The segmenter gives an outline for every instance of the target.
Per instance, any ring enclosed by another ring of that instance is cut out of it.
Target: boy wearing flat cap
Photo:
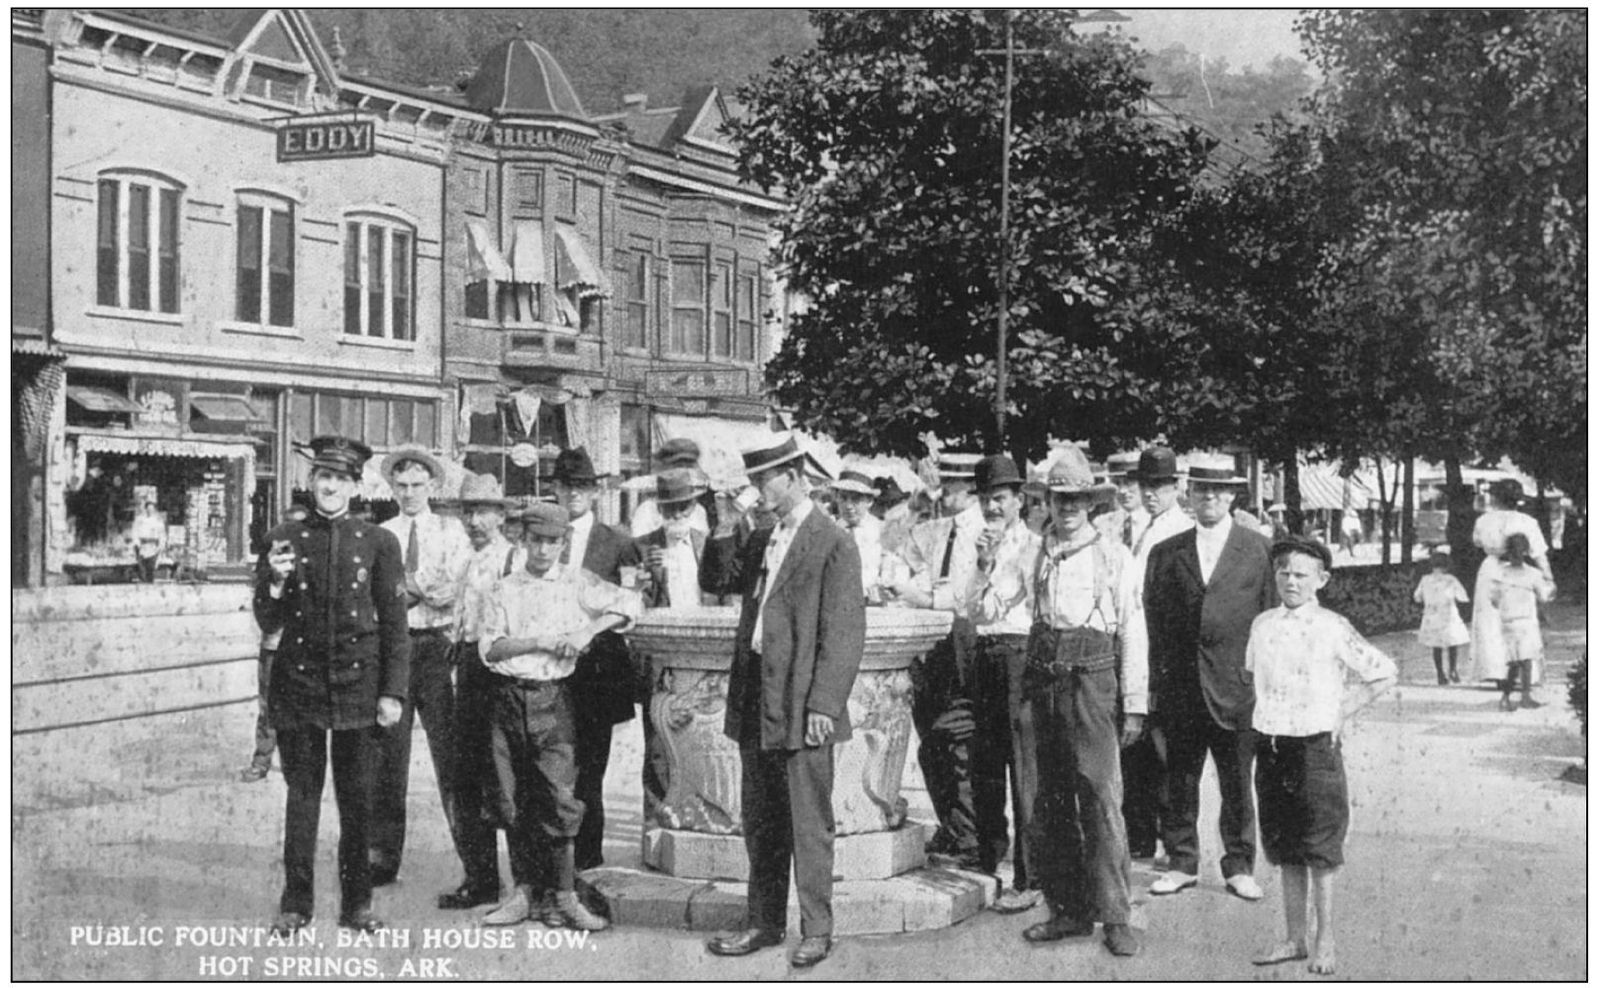
[[[574,704],[569,682],[579,657],[599,633],[626,628],[642,614],[638,594],[604,581],[576,563],[560,563],[569,537],[568,513],[557,505],[534,504],[522,514],[526,566],[502,579],[489,599],[479,640],[480,656],[495,678],[492,721],[492,741],[504,821],[509,821],[509,841],[519,848],[509,856],[517,870],[514,893],[484,918],[488,925],[513,925],[542,912],[547,890],[556,893],[550,909],[571,929],[605,930],[607,921],[589,912],[575,893],[575,842],[586,807],[575,794],[578,771],[575,759],[577,735]]]
[[[1253,960],[1261,966],[1309,958],[1308,970],[1320,975],[1335,972],[1335,942],[1332,924],[1333,888],[1349,823],[1348,796],[1340,739],[1343,724],[1397,683],[1397,669],[1392,660],[1355,631],[1346,619],[1320,605],[1316,594],[1328,582],[1332,556],[1325,544],[1303,536],[1289,536],[1273,544],[1272,555],[1280,606],[1264,612],[1253,620],[1244,663],[1254,682],[1253,726],[1256,737],[1255,791],[1258,797],[1260,829],[1266,857],[1281,869],[1286,937]],[[1307,900],[1314,897],[1316,930],[1308,930]],[[1357,688],[1344,688],[1346,672],[1354,672],[1363,683]]]

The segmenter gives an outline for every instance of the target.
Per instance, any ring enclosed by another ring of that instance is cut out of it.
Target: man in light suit
[[[739,533],[736,510],[729,497],[719,499],[717,524],[701,563],[701,587],[709,593],[739,593],[742,600],[726,709],[725,734],[739,744],[742,773],[741,811],[750,871],[746,928],[737,934],[711,939],[706,947],[717,956],[739,956],[782,943],[786,934],[789,875],[795,863],[802,940],[789,958],[794,967],[809,967],[831,951],[834,815],[832,803],[834,745],[850,738],[847,702],[863,654],[865,615],[860,559],[852,537],[811,502],[803,470],[807,455],[789,434],[768,447],[743,453],[745,470],[777,524],[748,534]]]
[[[1165,756],[1167,805],[1164,809],[1163,839],[1169,856],[1168,871],[1149,888],[1154,895],[1172,894],[1197,884],[1199,786],[1205,755],[1214,759],[1221,790],[1220,833],[1225,852],[1220,866],[1229,891],[1253,901],[1264,896],[1252,875],[1256,849],[1252,788],[1254,687],[1243,661],[1253,618],[1277,602],[1269,542],[1261,533],[1234,525],[1229,512],[1233,497],[1246,483],[1228,457],[1211,457],[1192,464],[1188,490],[1197,525],[1154,546],[1148,560],[1143,598],[1148,623],[1156,728]]]
[[[569,682],[575,701],[575,758],[577,770],[574,796],[585,804],[585,813],[575,843],[575,868],[580,871],[601,866],[604,829],[603,780],[610,757],[614,725],[634,718],[633,669],[627,644],[617,631],[599,633],[579,658]],[[569,543],[560,562],[567,565],[576,555],[584,569],[610,583],[620,585],[622,569],[639,566],[640,554],[630,536],[597,519],[593,510],[604,476],[597,473],[584,446],[561,451],[555,460],[552,479],[558,502],[568,515],[570,527]]]

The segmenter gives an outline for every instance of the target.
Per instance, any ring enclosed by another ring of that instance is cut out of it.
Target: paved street
[[[340,947],[335,940],[334,805],[326,794],[314,947],[229,946],[230,929],[252,930],[273,914],[280,877],[281,776],[249,786],[233,780],[248,758],[253,710],[243,705],[198,713],[158,732],[145,720],[13,740],[13,977],[23,978],[190,979],[207,975],[396,977],[415,974],[481,978],[777,979],[791,975],[780,950],[731,961],[706,955],[699,934],[617,928],[576,947],[536,926],[517,929],[513,944],[445,946],[446,939],[477,935],[472,916],[435,911],[433,897],[458,879],[421,744],[416,745],[411,825],[402,881],[378,893],[376,905],[409,944]],[[1548,665],[1538,710],[1498,713],[1496,692],[1482,686],[1436,687],[1429,657],[1406,632],[1376,639],[1402,663],[1402,686],[1370,709],[1344,740],[1354,807],[1348,857],[1338,885],[1339,976],[1351,979],[1580,979],[1586,976],[1586,788],[1557,779],[1584,751],[1564,696],[1564,670],[1585,647],[1584,609],[1563,606],[1548,631]],[[1035,948],[1018,936],[1037,917],[984,914],[947,931],[841,941],[832,957],[803,977],[825,979],[1167,979],[1311,978],[1296,965],[1255,970],[1247,959],[1280,929],[1280,894],[1268,864],[1257,870],[1270,895],[1257,905],[1230,898],[1210,863],[1198,888],[1160,901],[1148,898],[1146,871],[1133,874],[1145,947],[1139,958],[1116,962],[1092,939]],[[624,864],[638,860],[639,801],[629,782],[639,758],[639,729],[627,725],[617,736],[609,790],[609,862]],[[918,815],[929,811],[911,758],[904,785]],[[1206,861],[1219,854],[1205,828]],[[147,946],[104,946],[113,936]]]

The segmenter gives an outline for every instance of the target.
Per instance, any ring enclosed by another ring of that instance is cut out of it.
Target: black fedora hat
[[[587,486],[596,484],[610,474],[598,474],[585,447],[579,446],[560,451],[555,459],[550,479],[574,486]]]
[[[1022,487],[1025,481],[1013,459],[1005,454],[994,454],[983,458],[975,466],[973,475],[977,491],[983,493],[1002,486]]]
[[[802,459],[810,468],[826,478],[830,478],[830,474],[799,444],[795,433],[776,433],[775,441],[759,447],[742,451],[744,471],[750,475]]]

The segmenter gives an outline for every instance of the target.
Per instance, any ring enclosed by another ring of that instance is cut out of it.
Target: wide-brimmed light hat
[[[658,472],[656,479],[656,499],[659,504],[676,504],[695,500],[708,488],[701,481],[700,472],[688,467],[675,467]]]
[[[1043,481],[1051,493],[1057,495],[1079,495],[1097,500],[1112,498],[1116,490],[1113,484],[1102,482],[1096,477],[1085,455],[1077,446],[1067,446],[1057,453]]]
[[[443,475],[444,471],[438,460],[427,449],[415,446],[406,446],[390,452],[381,463],[381,474],[388,482],[393,476],[394,472],[409,463],[416,463],[427,471],[432,479],[440,479]]]
[[[517,507],[519,502],[505,496],[501,482],[494,475],[486,474],[468,473],[464,479],[461,486],[458,499],[462,508],[468,510],[485,507],[507,510]]]

